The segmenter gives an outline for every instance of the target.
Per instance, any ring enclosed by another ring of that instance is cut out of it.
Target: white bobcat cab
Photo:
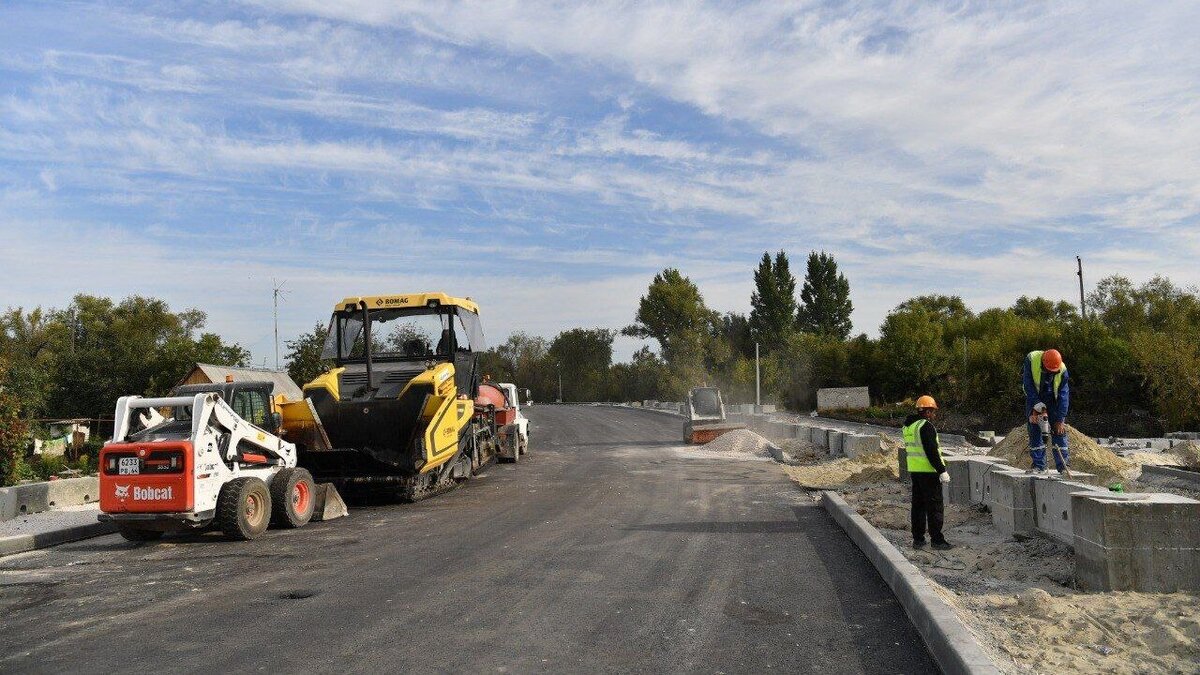
[[[242,418],[215,392],[161,398],[121,397],[116,404],[113,439],[102,448],[99,460],[101,521],[114,521],[123,537],[136,542],[160,538],[164,532],[200,528],[215,524],[230,538],[248,540],[260,536],[272,523],[281,527],[301,527],[311,520],[319,494],[308,471],[297,467],[296,446]]]

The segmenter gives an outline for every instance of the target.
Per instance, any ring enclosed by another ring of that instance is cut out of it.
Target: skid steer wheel
[[[301,527],[309,522],[314,512],[316,492],[315,484],[309,472],[302,468],[283,468],[271,480],[270,487],[272,510],[271,523],[279,527],[290,528]]]
[[[255,477],[243,477],[232,480],[223,486],[218,497],[216,520],[218,526],[230,539],[251,540],[265,532],[270,522],[271,506],[271,495],[265,482]]]
[[[162,531],[139,528],[125,524],[117,524],[118,533],[125,539],[132,542],[140,542],[155,541],[162,537],[164,533]]]

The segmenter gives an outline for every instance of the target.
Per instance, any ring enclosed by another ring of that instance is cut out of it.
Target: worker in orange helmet
[[[932,548],[942,550],[954,548],[945,539],[942,531],[944,516],[943,486],[951,481],[940,448],[940,440],[933,422],[937,412],[937,404],[933,396],[923,395],[916,402],[917,411],[905,420],[902,432],[906,448],[906,465],[912,481],[911,504],[911,523],[914,549],[925,547],[925,534],[928,529]]]
[[[1043,404],[1051,426],[1051,438],[1055,447],[1054,460],[1057,471],[1061,474],[1066,471],[1069,457],[1066,423],[1069,406],[1069,375],[1061,354],[1055,348],[1042,351],[1031,351],[1023,361],[1023,386],[1026,398],[1026,411],[1030,451],[1034,472],[1041,473],[1046,470],[1045,454],[1046,448],[1039,425],[1040,411],[1034,409]]]

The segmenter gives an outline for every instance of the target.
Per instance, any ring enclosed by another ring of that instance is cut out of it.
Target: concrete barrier
[[[989,473],[991,491],[987,496],[987,505],[991,514],[993,525],[1004,535],[1010,537],[1016,535],[1031,536],[1036,533],[1037,525],[1034,483],[1037,477],[1022,470],[1014,469],[993,471]]]
[[[1035,510],[1038,530],[1056,540],[1067,545],[1074,545],[1074,530],[1072,516],[1073,507],[1071,495],[1077,493],[1086,493],[1096,495],[1108,495],[1109,491],[1084,482],[1063,480],[1055,478],[1039,476],[1034,482]]]
[[[34,483],[4,488],[0,488],[0,521],[8,520],[22,515],[47,511],[57,507],[81,505],[98,501],[99,497],[98,477],[93,476]]]
[[[831,388],[820,388],[817,392],[817,410],[834,410],[865,409],[870,407],[869,392],[867,387]]]
[[[1200,501],[1170,494],[1093,494],[1081,491],[1070,498],[1075,533],[1073,542],[1076,556],[1076,580],[1082,589],[1090,591],[1131,591],[1163,593],[1200,591]]]
[[[1002,470],[1010,470],[1014,468],[1006,464],[1002,458],[979,456],[968,458],[968,472],[970,495],[970,504],[985,504],[985,476],[990,471],[996,469],[996,465],[1000,466]]]

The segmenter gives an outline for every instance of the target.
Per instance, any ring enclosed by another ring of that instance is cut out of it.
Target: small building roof
[[[201,371],[210,382],[221,383],[226,381],[227,376],[232,376],[234,381],[268,381],[274,383],[274,390],[276,394],[285,394],[289,400],[300,400],[304,397],[302,389],[292,380],[286,371],[277,371],[273,369],[220,366],[211,364],[197,363],[194,369],[177,384],[183,384],[188,381],[196,370]]]

